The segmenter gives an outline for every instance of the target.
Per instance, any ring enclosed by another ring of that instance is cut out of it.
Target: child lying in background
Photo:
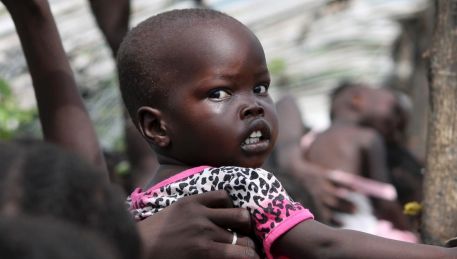
[[[412,233],[392,228],[390,221],[396,227],[403,230],[408,228],[406,217],[402,213],[401,207],[396,201],[397,197],[395,187],[391,185],[387,168],[385,149],[382,137],[374,130],[364,124],[388,124],[387,120],[393,111],[394,96],[380,95],[378,90],[363,85],[345,83],[336,89],[332,95],[332,104],[331,111],[332,123],[328,129],[315,135],[311,141],[308,134],[307,148],[305,148],[305,158],[309,161],[327,169],[331,178],[352,188],[344,193],[357,206],[354,214],[338,213],[338,220],[342,223],[342,227],[405,241],[417,242],[417,238]],[[384,219],[380,221],[377,217]]]

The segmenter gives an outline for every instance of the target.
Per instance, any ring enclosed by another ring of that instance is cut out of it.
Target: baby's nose
[[[264,108],[258,104],[257,103],[253,103],[248,105],[241,110],[241,119],[246,119],[252,117],[260,117],[264,116]]]

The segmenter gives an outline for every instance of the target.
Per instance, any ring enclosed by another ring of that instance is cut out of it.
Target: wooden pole
[[[422,235],[425,242],[431,244],[442,244],[448,239],[457,235],[457,0],[436,0],[435,26],[430,54],[431,55],[429,71],[430,109],[429,117],[426,168],[424,187],[424,207],[422,231]]]

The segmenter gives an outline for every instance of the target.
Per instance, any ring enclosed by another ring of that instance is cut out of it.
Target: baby
[[[333,229],[313,220],[313,215],[299,204],[292,201],[276,178],[270,173],[259,168],[273,148],[277,134],[277,120],[273,103],[268,93],[270,79],[262,46],[251,31],[235,19],[219,12],[205,9],[191,9],[166,12],[148,19],[129,32],[120,47],[118,54],[118,69],[122,95],[134,123],[156,152],[160,166],[152,182],[144,190],[136,189],[129,199],[131,211],[138,220],[148,217],[186,196],[221,189],[228,192],[235,206],[249,209],[255,228],[255,233],[269,259],[281,256],[296,258],[450,258],[457,255],[457,250],[423,245],[410,244],[381,238],[354,231]],[[227,231],[227,237],[235,245],[239,240],[235,234]]]
[[[390,228],[391,223],[398,229],[407,229],[407,223],[400,206],[395,199],[397,195],[394,186],[390,184],[385,155],[385,147],[381,136],[373,128],[368,128],[365,124],[375,124],[387,128],[389,124],[387,119],[393,112],[394,96],[383,94],[383,90],[375,89],[363,84],[344,83],[331,94],[332,105],[331,110],[332,124],[324,131],[314,135],[312,140],[309,134],[303,139],[308,138],[308,146],[304,152],[307,160],[329,170],[329,175],[338,183],[352,178],[352,184],[346,183],[352,191],[347,191],[345,197],[353,202],[356,206],[356,211],[350,214],[344,213],[334,213],[344,228],[352,229],[405,241],[416,241],[415,235]],[[377,218],[384,219],[380,222]]]

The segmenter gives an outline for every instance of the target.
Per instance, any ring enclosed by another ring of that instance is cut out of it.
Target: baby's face
[[[385,136],[391,133],[394,129],[394,121],[396,117],[395,110],[396,100],[394,95],[389,91],[385,89],[379,88],[381,89],[370,89],[369,96],[367,97],[369,100],[366,113],[370,118],[371,123],[373,127],[377,129],[381,134]]]
[[[185,52],[181,50],[182,62],[180,66],[182,70],[179,81],[180,85],[172,90],[168,109],[163,112],[171,141],[170,146],[170,156],[188,165],[194,165],[260,167],[273,148],[277,134],[277,119],[273,102],[268,92],[270,79],[262,47],[258,41],[251,32],[239,25],[231,24],[201,26],[197,29],[192,29],[192,33],[186,35],[190,40],[184,44]]]

